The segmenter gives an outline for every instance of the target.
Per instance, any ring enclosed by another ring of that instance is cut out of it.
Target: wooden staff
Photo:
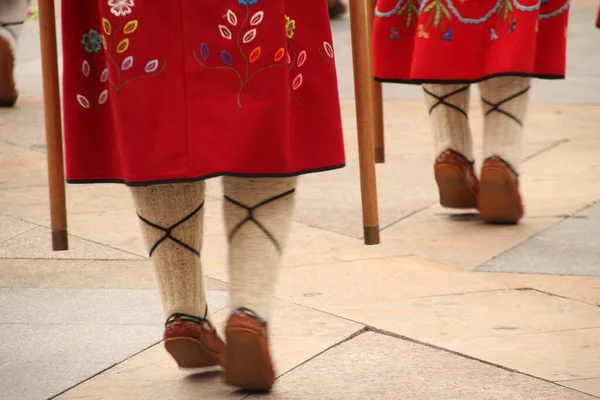
[[[385,163],[384,123],[382,83],[374,80],[371,81],[373,91],[372,112],[373,119],[375,160],[376,163]],[[367,16],[369,24],[368,34],[369,52],[372,56],[373,53],[372,48],[373,41],[372,40],[373,25],[377,0],[367,0]],[[371,57],[370,61],[371,72],[371,76],[374,76],[372,57]]]
[[[350,0],[350,12],[355,92],[359,155],[362,205],[365,245],[380,244],[379,231],[376,177],[374,154],[374,129],[372,114],[373,106],[373,79],[371,67],[371,59],[369,39],[371,35],[369,31],[370,23],[368,18],[367,5],[370,1],[360,0]]]
[[[39,20],[41,45],[45,123],[46,135],[50,206],[52,237],[52,247],[54,251],[62,251],[68,249],[65,184],[64,174],[61,112],[56,35],[55,14],[54,0],[39,0]]]

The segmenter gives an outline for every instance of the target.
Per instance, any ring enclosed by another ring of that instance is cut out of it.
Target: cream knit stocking
[[[517,171],[522,158],[523,126],[529,100],[530,78],[516,77],[498,77],[481,82],[479,86],[482,97],[482,104],[485,117],[484,124],[484,159],[495,155],[499,156],[511,165]]]
[[[470,92],[470,85],[423,84],[423,88],[425,93],[425,102],[429,111],[431,126],[434,134],[436,150],[435,157],[447,149],[451,149],[463,155],[469,160],[473,160],[472,138],[469,124],[468,115]]]
[[[205,182],[186,183],[162,184],[131,188],[138,215],[141,221],[141,230],[155,269],[166,317],[176,313],[183,313],[208,319],[204,282],[200,257],[203,225]]]
[[[0,37],[6,39],[14,52],[22,27],[23,23],[27,17],[27,14],[30,1],[28,0],[0,0]]]
[[[225,203],[224,207],[226,226],[230,241],[228,258],[229,262],[231,309],[248,308],[265,320],[269,320],[271,316],[272,302],[282,253],[288,241],[293,216],[294,196],[297,178],[245,178],[225,177],[224,182]]]

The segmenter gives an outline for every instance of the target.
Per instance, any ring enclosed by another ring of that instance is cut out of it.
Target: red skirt
[[[63,0],[64,106],[67,176],[69,182],[122,182],[132,185],[201,179],[221,175],[244,176],[289,176],[341,167],[344,163],[343,139],[332,42],[326,1],[320,0],[234,0],[212,1],[184,0]]]
[[[569,0],[533,0],[378,0],[374,30],[375,75],[379,80],[412,83],[476,82],[493,76],[510,75],[528,76],[553,79],[564,78],[566,59],[566,43]]]

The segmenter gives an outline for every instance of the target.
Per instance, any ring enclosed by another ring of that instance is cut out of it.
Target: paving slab
[[[554,377],[565,380],[565,369],[573,370],[571,379],[593,377],[597,376],[598,356],[597,331],[600,327],[600,308],[591,305],[530,290],[505,290],[407,299],[355,302],[349,301],[345,304],[336,302],[319,304],[318,308],[327,312],[417,340],[487,360],[537,376]],[[310,298],[296,301],[309,305],[316,300]],[[552,339],[552,346],[546,345]]]
[[[247,394],[235,391],[223,382],[219,373],[198,373],[187,377],[182,377],[180,383],[166,382],[154,382],[150,383],[146,381],[107,381],[93,380],[75,388],[56,398],[58,400],[128,400],[133,399],[156,400],[166,399],[189,400],[241,400],[247,398]]]
[[[141,398],[150,400],[170,398],[183,399],[237,399],[246,398],[247,394],[237,392],[224,384],[218,370],[190,371],[179,370],[161,345],[156,345],[141,353],[108,370],[59,397],[59,399],[104,399],[111,400]],[[274,305],[274,316],[270,326],[272,354],[278,375],[283,375],[296,367],[348,338],[362,329],[362,325],[315,310],[277,299]],[[228,310],[222,310],[212,317],[220,332],[229,315]]]
[[[92,363],[70,362],[67,369],[64,365],[54,365],[50,363],[42,365],[38,362],[24,363],[9,363],[3,364],[0,368],[0,386],[2,389],[2,398],[9,400],[36,400],[47,399],[69,389],[77,383],[80,382],[113,365],[112,363]]]
[[[395,338],[374,333],[365,333],[332,349],[319,357],[301,366],[278,380],[274,391],[269,396],[253,396],[249,398],[288,400],[303,399],[336,400],[341,398],[349,400],[383,400],[409,399],[413,400],[454,399],[519,400],[592,400],[593,397],[560,386],[438,350]]]
[[[129,190],[125,185],[111,184],[103,184],[101,185],[67,185],[66,188],[68,217],[70,218],[78,214],[113,211],[118,210],[134,210]],[[48,195],[47,185],[39,186],[6,189],[0,191],[0,208],[3,214],[30,222],[45,226],[50,226]]]
[[[0,382],[10,381],[11,390],[37,393],[35,399],[49,398],[156,343],[160,340],[162,332],[160,325],[148,326],[90,325],[76,326],[72,325],[16,324],[0,324],[0,334],[3,339],[0,349],[0,356],[3,361],[3,366],[0,370]],[[48,383],[52,378],[56,378],[60,387]],[[12,397],[16,400],[22,397]]]
[[[281,271],[278,292],[279,297],[315,308],[329,310],[338,307],[350,307],[357,310],[362,309],[368,315],[370,311],[370,304],[374,302],[396,301],[402,299],[503,290],[508,288],[507,284],[501,280],[484,274],[473,274],[460,268],[413,256],[406,256],[348,262],[286,268]]]
[[[504,253],[477,269],[479,271],[564,275],[600,276],[600,204],[596,204],[535,236],[518,246]]]
[[[42,153],[21,148],[21,147],[6,144],[0,141],[0,190],[9,188],[37,186],[47,184],[47,167],[46,156]]]
[[[163,319],[159,297],[155,291],[139,290],[9,289],[0,289],[0,302],[3,306],[3,313],[0,319],[0,361],[0,383],[7,382],[8,393],[23,393],[23,397],[15,396],[7,399],[38,399],[51,397],[159,342],[162,338],[163,328]],[[211,313],[224,308],[228,300],[227,293],[220,291],[207,292]]]
[[[600,161],[597,150],[600,145],[600,137],[590,137],[586,136],[570,139],[524,163],[521,169],[522,176],[521,183],[526,215],[530,217],[569,216],[597,202],[600,197],[600,186],[595,184],[600,178]],[[600,122],[600,113],[599,111],[595,125],[596,133]]]
[[[62,275],[70,274],[79,270],[86,265],[93,261],[87,260],[51,260],[11,259],[0,259],[0,288],[32,288],[45,287],[50,282]]]
[[[30,78],[29,84],[36,87],[35,91],[20,96],[19,100],[14,108],[4,108],[0,109],[0,143],[19,147],[26,150],[35,150],[41,153],[45,153],[44,113],[40,112],[43,107],[43,102],[41,82],[41,70],[39,70],[36,77]],[[17,85],[20,86],[18,66],[16,72]]]

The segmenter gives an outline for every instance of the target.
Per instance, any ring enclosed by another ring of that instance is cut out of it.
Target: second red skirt
[[[494,0],[378,0],[374,30],[375,77],[383,81],[417,83],[432,82],[473,82],[500,75],[517,75],[559,79],[565,76],[567,24],[570,0]]]

